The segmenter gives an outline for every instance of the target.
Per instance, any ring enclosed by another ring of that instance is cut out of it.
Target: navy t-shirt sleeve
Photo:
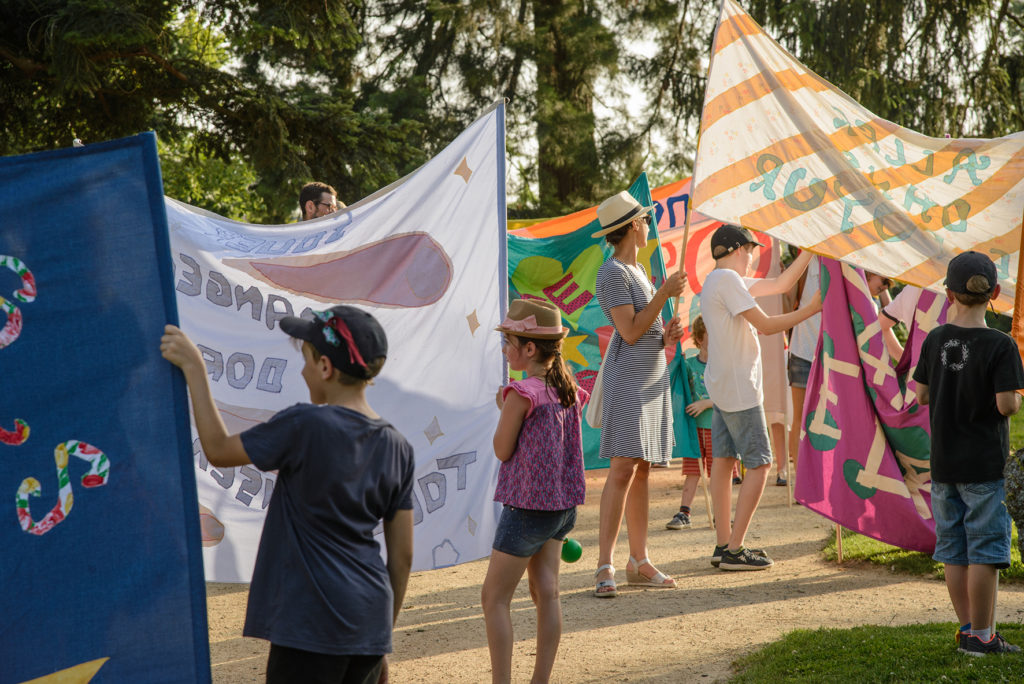
[[[241,441],[249,458],[256,467],[263,471],[281,470],[296,465],[292,462],[301,454],[301,450],[295,448],[301,432],[300,428],[303,404],[296,404],[277,413],[270,420],[247,429],[240,434]]]
[[[399,450],[401,467],[400,484],[392,504],[383,516],[385,520],[392,520],[398,510],[406,510],[413,509],[413,491],[415,468],[414,455],[412,447],[404,438],[400,438]]]
[[[994,379],[994,389],[996,393],[1016,390],[1024,388],[1024,369],[1019,351],[1012,338],[1007,337],[1004,344],[1000,344],[994,360],[995,371],[993,375]]]

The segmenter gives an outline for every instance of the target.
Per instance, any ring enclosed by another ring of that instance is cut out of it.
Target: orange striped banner
[[[695,165],[693,210],[713,218],[781,237],[816,252],[851,262],[922,287],[935,287],[952,255],[971,249],[984,250],[998,263],[1004,290],[1010,291],[1020,262],[1020,225],[1013,225],[1024,211],[1024,133],[989,140],[931,138],[880,118],[804,66],[763,31],[734,0],[723,0],[708,77],[707,93],[716,93],[705,102]],[[1005,295],[997,305],[1008,307]]]

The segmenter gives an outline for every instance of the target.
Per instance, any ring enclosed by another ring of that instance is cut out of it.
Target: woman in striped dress
[[[670,460],[673,444],[670,386],[664,351],[682,337],[682,323],[677,316],[664,325],[660,313],[667,300],[682,293],[686,276],[675,272],[656,291],[642,266],[637,261],[638,252],[647,244],[652,207],[643,207],[625,191],[601,203],[597,214],[602,227],[593,237],[604,237],[614,248],[613,256],[601,266],[597,276],[596,293],[600,306],[615,328],[603,360],[603,399],[600,456],[611,460],[601,499],[598,567],[595,596],[605,598],[616,596],[613,561],[615,543],[625,514],[630,555],[626,570],[629,584],[674,589],[676,581],[657,570],[647,558],[648,478],[651,464]]]

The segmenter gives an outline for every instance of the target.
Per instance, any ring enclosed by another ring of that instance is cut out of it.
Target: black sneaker
[[[973,656],[983,656],[989,654],[1016,653],[1021,651],[1020,647],[1006,642],[997,631],[989,641],[985,642],[975,635],[969,634],[961,634],[958,651],[965,654]]]
[[[765,555],[754,554],[750,549],[742,548],[735,552],[731,552],[727,549],[723,551],[719,565],[719,568],[723,570],[763,570],[770,567],[775,563]]]
[[[714,549],[712,558],[711,559],[711,563],[713,567],[718,568],[720,565],[722,554],[728,549],[727,545],[716,546]],[[750,552],[750,553],[764,558],[768,558],[766,551],[762,549],[745,549]]]
[[[666,525],[666,529],[676,530],[690,528],[691,524],[690,516],[686,512],[679,511],[674,516]]]

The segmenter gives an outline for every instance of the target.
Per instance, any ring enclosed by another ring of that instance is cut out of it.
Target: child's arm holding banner
[[[206,367],[200,352],[193,342],[177,326],[167,325],[161,340],[161,352],[163,357],[182,370],[191,396],[195,424],[205,456],[212,465],[219,467],[230,467],[252,464],[238,435],[230,435],[215,404],[206,374]]]

